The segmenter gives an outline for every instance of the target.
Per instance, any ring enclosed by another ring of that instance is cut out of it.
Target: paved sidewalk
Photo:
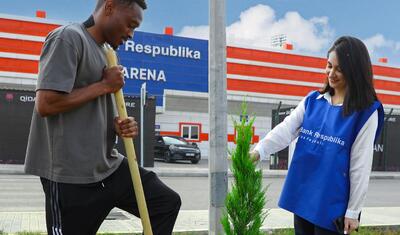
[[[13,212],[0,212],[0,231],[11,233],[26,231],[35,232],[45,232],[45,219],[44,212]],[[160,176],[167,177],[208,177],[208,162],[204,159],[197,165],[182,163],[172,164],[168,164],[161,162],[156,162],[154,168],[149,168]],[[141,224],[140,220],[126,212],[119,210],[113,210],[101,226],[99,232],[104,233],[108,232],[124,234],[130,234],[136,232],[141,232]],[[361,226],[400,226],[400,207],[370,207],[363,210]],[[205,235],[208,228],[208,210],[182,210],[179,214],[175,228],[176,232],[190,231],[191,232],[198,232]],[[293,221],[291,213],[278,209],[272,209],[263,226],[265,230],[272,229],[292,227]],[[23,165],[8,165],[0,164],[0,174],[23,174]],[[400,172],[373,172],[370,178],[379,179],[400,179]],[[286,176],[287,171],[283,170],[272,170],[266,169],[265,164],[260,164],[263,169],[263,175],[267,178],[275,177],[282,178]]]
[[[25,231],[36,232],[41,232],[45,233],[45,217],[44,212],[0,212],[0,230],[9,233],[13,233]],[[113,210],[109,216],[100,227],[99,233],[118,233],[122,234],[141,233],[141,223],[139,219],[123,211],[117,210]],[[364,208],[361,222],[361,226],[400,226],[400,207],[370,207]],[[199,235],[208,231],[208,210],[182,210],[178,217],[174,231],[177,232],[199,232]],[[263,225],[263,230],[267,230],[293,227],[293,218],[292,214],[281,209],[271,209],[268,216]]]

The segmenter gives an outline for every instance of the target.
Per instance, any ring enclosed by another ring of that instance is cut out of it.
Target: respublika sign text
[[[134,38],[125,42],[118,50],[118,55],[124,72],[125,80],[124,93],[131,95],[139,95],[141,84],[146,81],[149,95],[156,96],[156,105],[161,107],[165,89],[202,92],[208,92],[208,41],[202,40],[141,32],[135,32]]]
[[[144,53],[152,56],[153,57],[160,56],[181,57],[191,59],[197,59],[197,60],[201,59],[201,52],[197,50],[193,49],[189,47],[180,46],[176,47],[172,45],[166,46],[158,46],[146,44],[136,43],[132,40],[128,40],[124,45],[125,49],[125,51],[137,52],[138,53]]]

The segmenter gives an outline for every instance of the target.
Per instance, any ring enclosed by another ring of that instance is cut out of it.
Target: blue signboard
[[[124,89],[124,93],[128,95],[139,95],[142,83],[146,82],[148,95],[156,96],[156,102],[157,106],[163,106],[163,101],[164,89],[201,92],[208,92],[208,41],[196,39],[186,38],[169,35],[164,35],[140,32],[135,32],[134,38],[125,42],[117,51],[120,62],[124,67],[125,84]]]

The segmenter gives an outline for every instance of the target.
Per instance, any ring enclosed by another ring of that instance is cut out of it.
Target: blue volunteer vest
[[[293,157],[278,205],[282,208],[292,212],[297,215],[316,225],[329,230],[336,231],[333,221],[337,218],[345,215],[349,198],[350,181],[349,176],[350,155],[351,147],[357,136],[360,130],[375,110],[378,110],[378,129],[375,138],[378,136],[383,123],[384,112],[381,103],[377,101],[373,103],[370,107],[362,111],[356,112],[343,118],[341,106],[332,106],[325,98],[315,99],[320,95],[318,91],[314,91],[305,99],[305,112],[303,121]]]

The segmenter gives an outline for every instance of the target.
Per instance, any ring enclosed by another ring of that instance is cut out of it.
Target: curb
[[[381,230],[400,231],[400,225],[377,225],[375,226],[361,226],[361,228],[368,229]],[[185,231],[176,231],[172,234],[175,235],[181,235],[185,234],[186,235],[188,234],[193,235],[209,235],[208,230],[187,230]],[[271,233],[274,231],[276,231],[288,229],[294,229],[292,228],[273,228],[271,229],[260,229],[264,232]],[[117,233],[111,232],[112,234],[125,235],[132,235],[132,233]],[[102,234],[110,234],[110,232],[98,232],[97,234],[101,235]],[[136,234],[141,234],[139,233],[133,233]]]
[[[146,170],[151,170],[156,173],[159,177],[207,177],[209,176],[209,172],[208,171],[200,172],[188,172],[190,171],[184,172],[183,172],[163,171],[165,170],[161,171],[154,169],[148,169]],[[264,171],[263,175],[263,178],[284,178],[286,177],[286,173],[282,174],[283,173],[269,173],[271,172],[266,173]],[[228,173],[228,177],[233,177],[233,175],[229,170]]]
[[[362,228],[373,229],[385,230],[396,231],[400,231],[400,225],[389,225],[387,226],[383,225],[379,225],[377,226],[361,226]],[[195,235],[208,235],[208,230],[188,230],[186,231],[177,231],[172,234],[177,235],[188,235],[186,234]],[[99,232],[96,234],[100,235],[104,234],[108,234],[129,235],[137,234],[138,235],[142,233],[136,233],[116,232]],[[261,230],[268,233],[272,233],[272,231],[287,229],[288,228],[278,228],[274,229],[263,229]],[[39,233],[43,235],[47,233]]]

